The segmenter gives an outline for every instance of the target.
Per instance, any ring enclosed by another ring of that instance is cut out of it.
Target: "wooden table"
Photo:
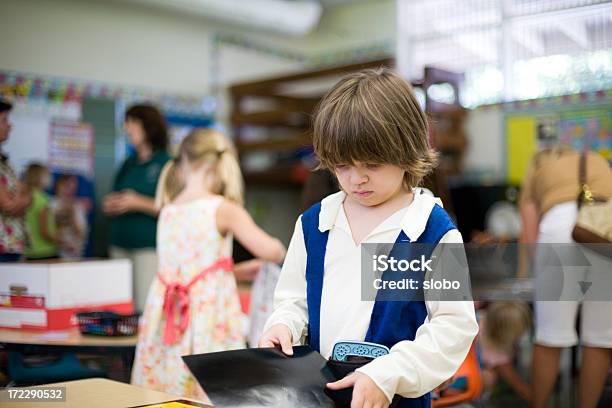
[[[0,405],[4,408],[38,408],[42,407],[55,408],[123,408],[149,404],[153,404],[182,399],[186,399],[190,401],[199,402],[204,406],[213,407],[207,397],[205,401],[197,401],[139,387],[106,379],[97,378],[59,383],[31,388],[48,387],[66,387],[66,402],[29,402],[25,401],[13,402],[7,402],[7,390],[0,391]]]
[[[41,331],[29,330],[7,329],[0,329],[0,344],[13,345],[13,346],[24,345],[55,347],[70,347],[71,352],[76,348],[80,348],[87,349],[100,347],[105,348],[134,348],[137,343],[137,336],[121,336],[115,337],[88,335],[81,335],[78,329],[74,329],[58,331]]]
[[[10,329],[0,329],[0,350],[41,354],[64,353],[69,352],[106,355],[113,354],[120,356],[126,373],[130,373],[137,342],[137,336],[119,337],[112,337],[88,335],[81,335],[78,329],[59,331],[34,331]]]

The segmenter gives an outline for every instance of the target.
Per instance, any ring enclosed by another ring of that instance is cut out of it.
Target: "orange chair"
[[[467,388],[457,393],[453,393],[448,395],[443,395],[438,399],[432,401],[432,408],[446,407],[463,403],[468,402],[477,398],[481,395],[484,387],[478,356],[476,343],[476,339],[472,344],[472,345],[466,358],[455,374],[455,378],[465,377],[467,380]]]
[[[250,291],[239,291],[239,296],[241,307],[242,312],[247,315],[249,315],[250,309],[251,295]]]

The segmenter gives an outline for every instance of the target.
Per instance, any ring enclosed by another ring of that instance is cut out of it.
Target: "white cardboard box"
[[[48,262],[0,263],[0,327],[21,327],[51,329],[67,328],[76,324],[74,313],[84,310],[111,310],[123,313],[133,312],[132,293],[132,266],[130,261],[126,259],[118,260],[103,260],[68,262],[56,261]],[[27,287],[23,296],[11,295],[11,287]],[[37,300],[35,302],[24,302],[25,297]]]

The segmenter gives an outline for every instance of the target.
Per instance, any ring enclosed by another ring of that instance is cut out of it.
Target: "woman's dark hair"
[[[137,120],[142,124],[147,142],[152,146],[153,150],[166,150],[168,145],[168,133],[166,120],[158,108],[152,105],[144,104],[138,104],[130,107],[125,114],[125,120]]]

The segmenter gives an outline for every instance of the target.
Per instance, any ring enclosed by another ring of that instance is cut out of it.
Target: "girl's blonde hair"
[[[531,316],[528,308],[523,302],[515,301],[496,301],[487,307],[486,313],[485,338],[496,348],[503,351],[512,351],[515,344],[530,326],[531,322]]]
[[[39,189],[43,188],[44,177],[49,175],[49,171],[46,166],[38,163],[32,163],[26,168],[24,176],[24,181],[26,185],[32,189]]]
[[[396,165],[406,171],[404,182],[409,187],[416,187],[427,174],[433,170],[437,163],[437,153],[428,146],[428,122],[425,114],[420,107],[409,83],[395,72],[386,68],[365,70],[345,76],[325,95],[320,104],[314,120],[313,131],[313,143],[314,149],[321,162],[320,167],[327,168],[333,172],[338,165],[358,162],[367,163]]]
[[[206,164],[212,165],[211,172],[213,172],[214,180],[211,193],[222,195],[227,199],[242,205],[243,201],[243,182],[235,148],[232,142],[220,132],[212,129],[196,129],[184,138],[179,147],[176,159],[168,163],[162,171],[159,182],[156,197],[156,205],[160,208],[174,200],[184,187],[183,183],[178,174],[177,164],[181,160],[186,160],[192,166],[198,166]]]

